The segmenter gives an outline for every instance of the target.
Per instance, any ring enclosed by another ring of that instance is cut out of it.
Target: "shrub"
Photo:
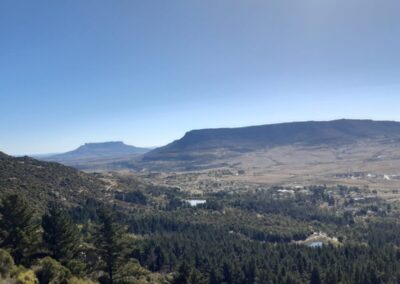
[[[14,261],[11,255],[6,251],[2,249],[0,249],[0,277],[3,278],[7,278],[14,266]]]
[[[80,260],[71,260],[67,262],[66,261],[65,266],[70,270],[71,274],[72,274],[79,277],[83,277],[85,274],[86,269],[86,265],[84,261]]]
[[[16,283],[19,284],[38,284],[39,282],[33,270],[22,270],[17,274],[16,279]]]
[[[37,262],[36,273],[40,283],[59,284],[66,284],[68,279],[71,277],[71,273],[66,267],[62,266],[59,262],[55,260],[50,257],[45,257]]]

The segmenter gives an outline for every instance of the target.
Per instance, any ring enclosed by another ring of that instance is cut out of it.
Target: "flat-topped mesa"
[[[102,159],[117,159],[123,157],[129,157],[144,154],[150,150],[146,148],[141,148],[133,146],[127,145],[121,141],[112,141],[114,142],[90,143],[86,143],[83,145],[72,151],[60,154],[49,156],[43,159],[47,161],[54,161],[62,163],[68,165],[75,165],[78,163],[97,160]]]
[[[392,121],[352,120],[341,119],[332,121],[315,121],[284,123],[256,126],[233,128],[206,129],[189,131],[182,138],[171,143],[165,146],[154,150],[144,155],[144,159],[163,159],[163,157],[171,157],[172,153],[181,154],[191,152],[199,152],[209,150],[222,149],[226,150],[243,152],[279,146],[292,145],[317,146],[322,145],[332,146],[349,144],[370,139],[384,139],[392,141],[400,139],[400,123]]]
[[[114,147],[124,147],[129,146],[124,143],[125,142],[119,141],[109,141],[111,142],[106,142],[90,143],[86,143],[78,148],[78,149],[83,148],[97,148]]]

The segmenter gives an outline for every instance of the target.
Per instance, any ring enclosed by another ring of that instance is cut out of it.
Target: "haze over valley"
[[[204,176],[211,172],[225,171],[232,173],[220,178],[235,181],[245,181],[270,185],[287,185],[298,186],[318,184],[341,184],[362,186],[389,191],[399,188],[400,174],[400,123],[391,121],[347,120],[324,121],[323,122],[311,121],[225,129],[209,129],[189,131],[181,138],[165,146],[153,149],[139,148],[125,145],[121,142],[89,143],[71,152],[41,158],[48,161],[54,161],[83,170],[91,172],[119,171],[128,172],[135,175],[141,175],[147,172],[174,173],[196,172]]]

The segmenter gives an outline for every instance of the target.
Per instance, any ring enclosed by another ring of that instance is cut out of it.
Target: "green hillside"
[[[98,190],[104,188],[104,183],[90,175],[81,172],[75,169],[55,163],[38,161],[29,157],[12,157],[0,152],[0,194],[13,193],[24,195],[34,202],[35,206],[43,208],[48,202],[53,201],[61,202],[66,204],[75,202],[89,196],[96,196]]]

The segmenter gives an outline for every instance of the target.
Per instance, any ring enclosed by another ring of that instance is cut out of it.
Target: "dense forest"
[[[178,190],[152,186],[146,190],[132,189],[132,184],[125,181],[128,191],[115,192],[113,202],[106,202],[91,198],[87,198],[72,206],[49,201],[44,211],[37,210],[22,194],[4,194],[0,206],[0,274],[5,283],[267,283],[400,283],[400,225],[396,222],[397,210],[379,198],[359,205],[356,211],[350,214],[344,209],[347,203],[356,206],[349,196],[362,192],[357,188],[338,187],[334,189],[321,186],[307,188],[307,193],[297,193],[292,196],[281,196],[282,189],[275,188],[265,191],[208,194],[206,203],[193,207],[184,201],[186,195]],[[337,241],[324,241],[323,245],[314,248],[302,242],[315,231],[324,231],[330,236],[337,236]]]

